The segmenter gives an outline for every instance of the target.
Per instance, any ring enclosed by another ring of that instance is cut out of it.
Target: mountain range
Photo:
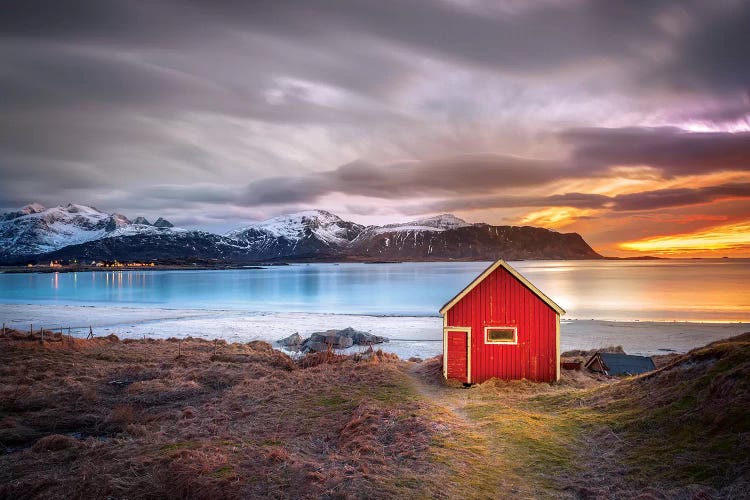
[[[0,216],[0,263],[11,264],[58,259],[141,261],[211,261],[229,263],[280,261],[345,261],[349,260],[380,261],[493,260],[499,258],[510,260],[531,259],[585,259],[602,258],[576,233],[563,233],[530,226],[495,226],[483,223],[469,223],[450,214],[446,214],[405,223],[380,226],[366,226],[344,220],[325,210],[310,210],[271,218],[222,235],[175,227],[161,217],[153,224],[141,216],[131,220],[118,213],[109,214],[87,206],[71,204],[47,208],[35,203]]]

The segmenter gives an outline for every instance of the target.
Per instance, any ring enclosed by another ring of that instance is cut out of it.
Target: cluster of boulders
[[[340,330],[329,330],[322,332],[315,332],[305,339],[297,333],[277,341],[277,344],[291,350],[306,352],[321,352],[329,349],[344,349],[355,345],[368,346],[388,342],[388,338],[371,334],[366,332],[358,331],[350,327]]]

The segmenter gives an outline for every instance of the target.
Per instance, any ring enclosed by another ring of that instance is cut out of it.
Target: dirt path
[[[420,395],[432,403],[440,406],[453,414],[467,425],[474,427],[479,427],[478,421],[470,418],[464,409],[470,402],[468,389],[453,388],[426,382],[418,372],[420,365],[414,365],[409,371],[410,378],[415,388]]]
[[[408,373],[414,386],[422,396],[431,400],[436,403],[455,409],[466,403],[466,397],[463,398],[463,404],[459,405],[454,396],[446,391],[445,387],[432,383],[427,383],[419,373],[422,365],[416,364],[409,369]]]
[[[548,486],[540,483],[534,475],[519,471],[516,465],[518,460],[508,442],[508,436],[499,431],[491,415],[495,408],[511,408],[517,401],[513,398],[492,397],[476,388],[470,389],[443,385],[440,379],[434,381],[422,371],[424,367],[417,365],[409,368],[408,374],[415,390],[425,401],[436,407],[443,420],[449,423],[451,428],[447,442],[439,444],[440,451],[447,451],[445,459],[455,464],[455,477],[451,479],[461,496],[472,498],[506,497],[525,498],[566,497],[561,492],[550,490]],[[491,416],[486,416],[488,410]]]

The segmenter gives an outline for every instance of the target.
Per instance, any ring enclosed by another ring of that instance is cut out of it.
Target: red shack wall
[[[509,380],[523,378],[536,381],[555,381],[557,374],[557,316],[555,311],[535,294],[502,267],[498,267],[447,312],[447,326],[452,327],[471,327],[471,382],[480,383],[493,377]],[[517,326],[517,344],[484,344],[484,326]]]

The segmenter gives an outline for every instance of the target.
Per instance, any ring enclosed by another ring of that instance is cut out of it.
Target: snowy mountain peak
[[[137,216],[133,221],[133,224],[151,226],[151,223],[145,218],[141,216]]]
[[[439,229],[453,229],[472,225],[452,214],[442,214],[435,216],[406,223],[409,225],[417,225],[429,227],[433,227]]]
[[[299,212],[277,216],[248,226],[242,229],[233,231],[227,234],[228,237],[243,240],[254,240],[261,236],[276,238],[283,238],[290,242],[297,242],[309,238],[315,238],[329,245],[336,244],[342,244],[352,240],[361,231],[362,226],[354,223],[345,221],[336,215],[324,210],[308,210]]]
[[[96,215],[108,215],[93,207],[70,203],[68,203],[65,207],[59,206],[54,208],[56,208],[71,214]]]
[[[89,206],[70,203],[49,208],[44,207],[37,203],[32,203],[17,211],[0,216],[0,254],[19,255],[32,255],[56,250],[69,245],[84,243],[117,234],[118,235],[137,232],[138,225],[133,225],[127,217],[118,213],[109,214]]]
[[[451,214],[443,214],[436,216],[412,221],[404,223],[389,224],[384,226],[376,226],[373,228],[376,233],[413,231],[417,232],[424,231],[437,232],[464,227],[473,225]]]
[[[327,223],[333,223],[342,221],[342,219],[333,213],[324,210],[314,209],[287,214],[283,214],[257,223],[266,225],[271,224],[276,224],[280,222],[288,223],[303,224],[312,222]]]
[[[38,203],[34,202],[27,205],[26,205],[20,209],[20,212],[24,212],[23,213],[28,215],[29,214],[42,212],[42,211],[46,210],[46,207]]]
[[[121,214],[116,213],[112,213],[112,217],[115,223],[116,227],[122,227],[131,225],[132,223],[127,217]]]

